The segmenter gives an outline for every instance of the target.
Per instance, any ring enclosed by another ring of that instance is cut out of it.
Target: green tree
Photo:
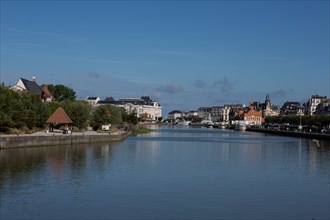
[[[299,125],[301,120],[302,125],[312,126],[316,126],[321,128],[330,125],[330,116],[326,115],[320,116],[308,116],[289,115],[285,116],[270,116],[265,118],[265,122],[268,123],[288,123],[294,125]]]
[[[24,92],[17,92],[9,89],[2,84],[0,87],[0,132],[7,132],[11,128],[15,128],[20,129],[26,127],[32,129],[35,127],[39,128],[43,128],[49,114],[48,110],[38,95],[36,95]]]
[[[98,107],[92,112],[90,123],[94,130],[98,130],[103,124],[107,124],[118,125],[122,123],[123,119],[122,117],[125,111],[123,108],[118,107],[110,105],[102,105]]]
[[[28,118],[27,120],[31,120],[33,117],[35,122],[34,121],[33,127],[42,128],[45,126],[46,121],[51,113],[46,106],[41,100],[39,95],[29,94],[31,93],[26,93],[25,96],[22,97],[25,102],[23,100],[24,106],[27,106],[28,111],[32,111],[34,113],[28,112],[26,113]],[[31,129],[33,128],[31,127],[27,126]],[[30,114],[31,118],[29,117]]]
[[[14,122],[12,118],[13,113],[15,104],[19,98],[19,94],[5,87],[3,83],[0,86],[0,132],[6,132],[9,128],[14,127]]]
[[[57,108],[60,107],[61,107],[61,103],[60,103],[57,101],[53,101],[51,102],[46,102],[44,103],[47,109],[50,113],[49,117],[52,113],[54,113]]]
[[[53,94],[56,100],[60,102],[65,100],[74,101],[76,100],[76,92],[72,89],[66,86],[59,84],[61,85],[49,85],[48,87],[49,91]]]
[[[130,123],[135,125],[137,124],[139,120],[137,116],[136,110],[131,111],[133,112],[128,113],[125,111],[123,111],[123,116],[122,114],[123,122],[125,122]]]
[[[89,104],[85,101],[76,101],[72,102],[68,101],[65,101],[60,104],[67,113],[73,122],[73,126],[76,126],[79,130],[81,129],[85,129],[87,128],[90,115],[90,111],[91,109]]]

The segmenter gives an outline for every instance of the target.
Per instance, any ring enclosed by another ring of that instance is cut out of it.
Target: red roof
[[[73,123],[69,116],[67,114],[64,110],[63,108],[59,107],[49,118],[46,123],[54,123],[65,124],[69,124]]]

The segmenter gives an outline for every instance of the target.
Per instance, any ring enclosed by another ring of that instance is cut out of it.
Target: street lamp
[[[302,116],[304,115],[301,109],[299,109],[297,113],[298,116],[299,114],[300,118],[300,123],[298,129],[298,130],[302,131]]]

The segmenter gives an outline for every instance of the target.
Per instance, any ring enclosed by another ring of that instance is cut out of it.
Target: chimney
[[[36,82],[36,77],[34,75],[32,78],[33,83],[34,82]]]

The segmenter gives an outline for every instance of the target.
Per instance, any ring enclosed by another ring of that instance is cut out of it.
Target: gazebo
[[[49,126],[49,131],[52,132],[53,132],[54,126],[54,124],[64,124],[68,128],[69,124],[70,124],[74,123],[72,121],[63,108],[59,107],[56,110],[49,118],[46,122],[47,124],[51,124]],[[67,129],[66,129],[62,132],[67,133],[68,129]]]

